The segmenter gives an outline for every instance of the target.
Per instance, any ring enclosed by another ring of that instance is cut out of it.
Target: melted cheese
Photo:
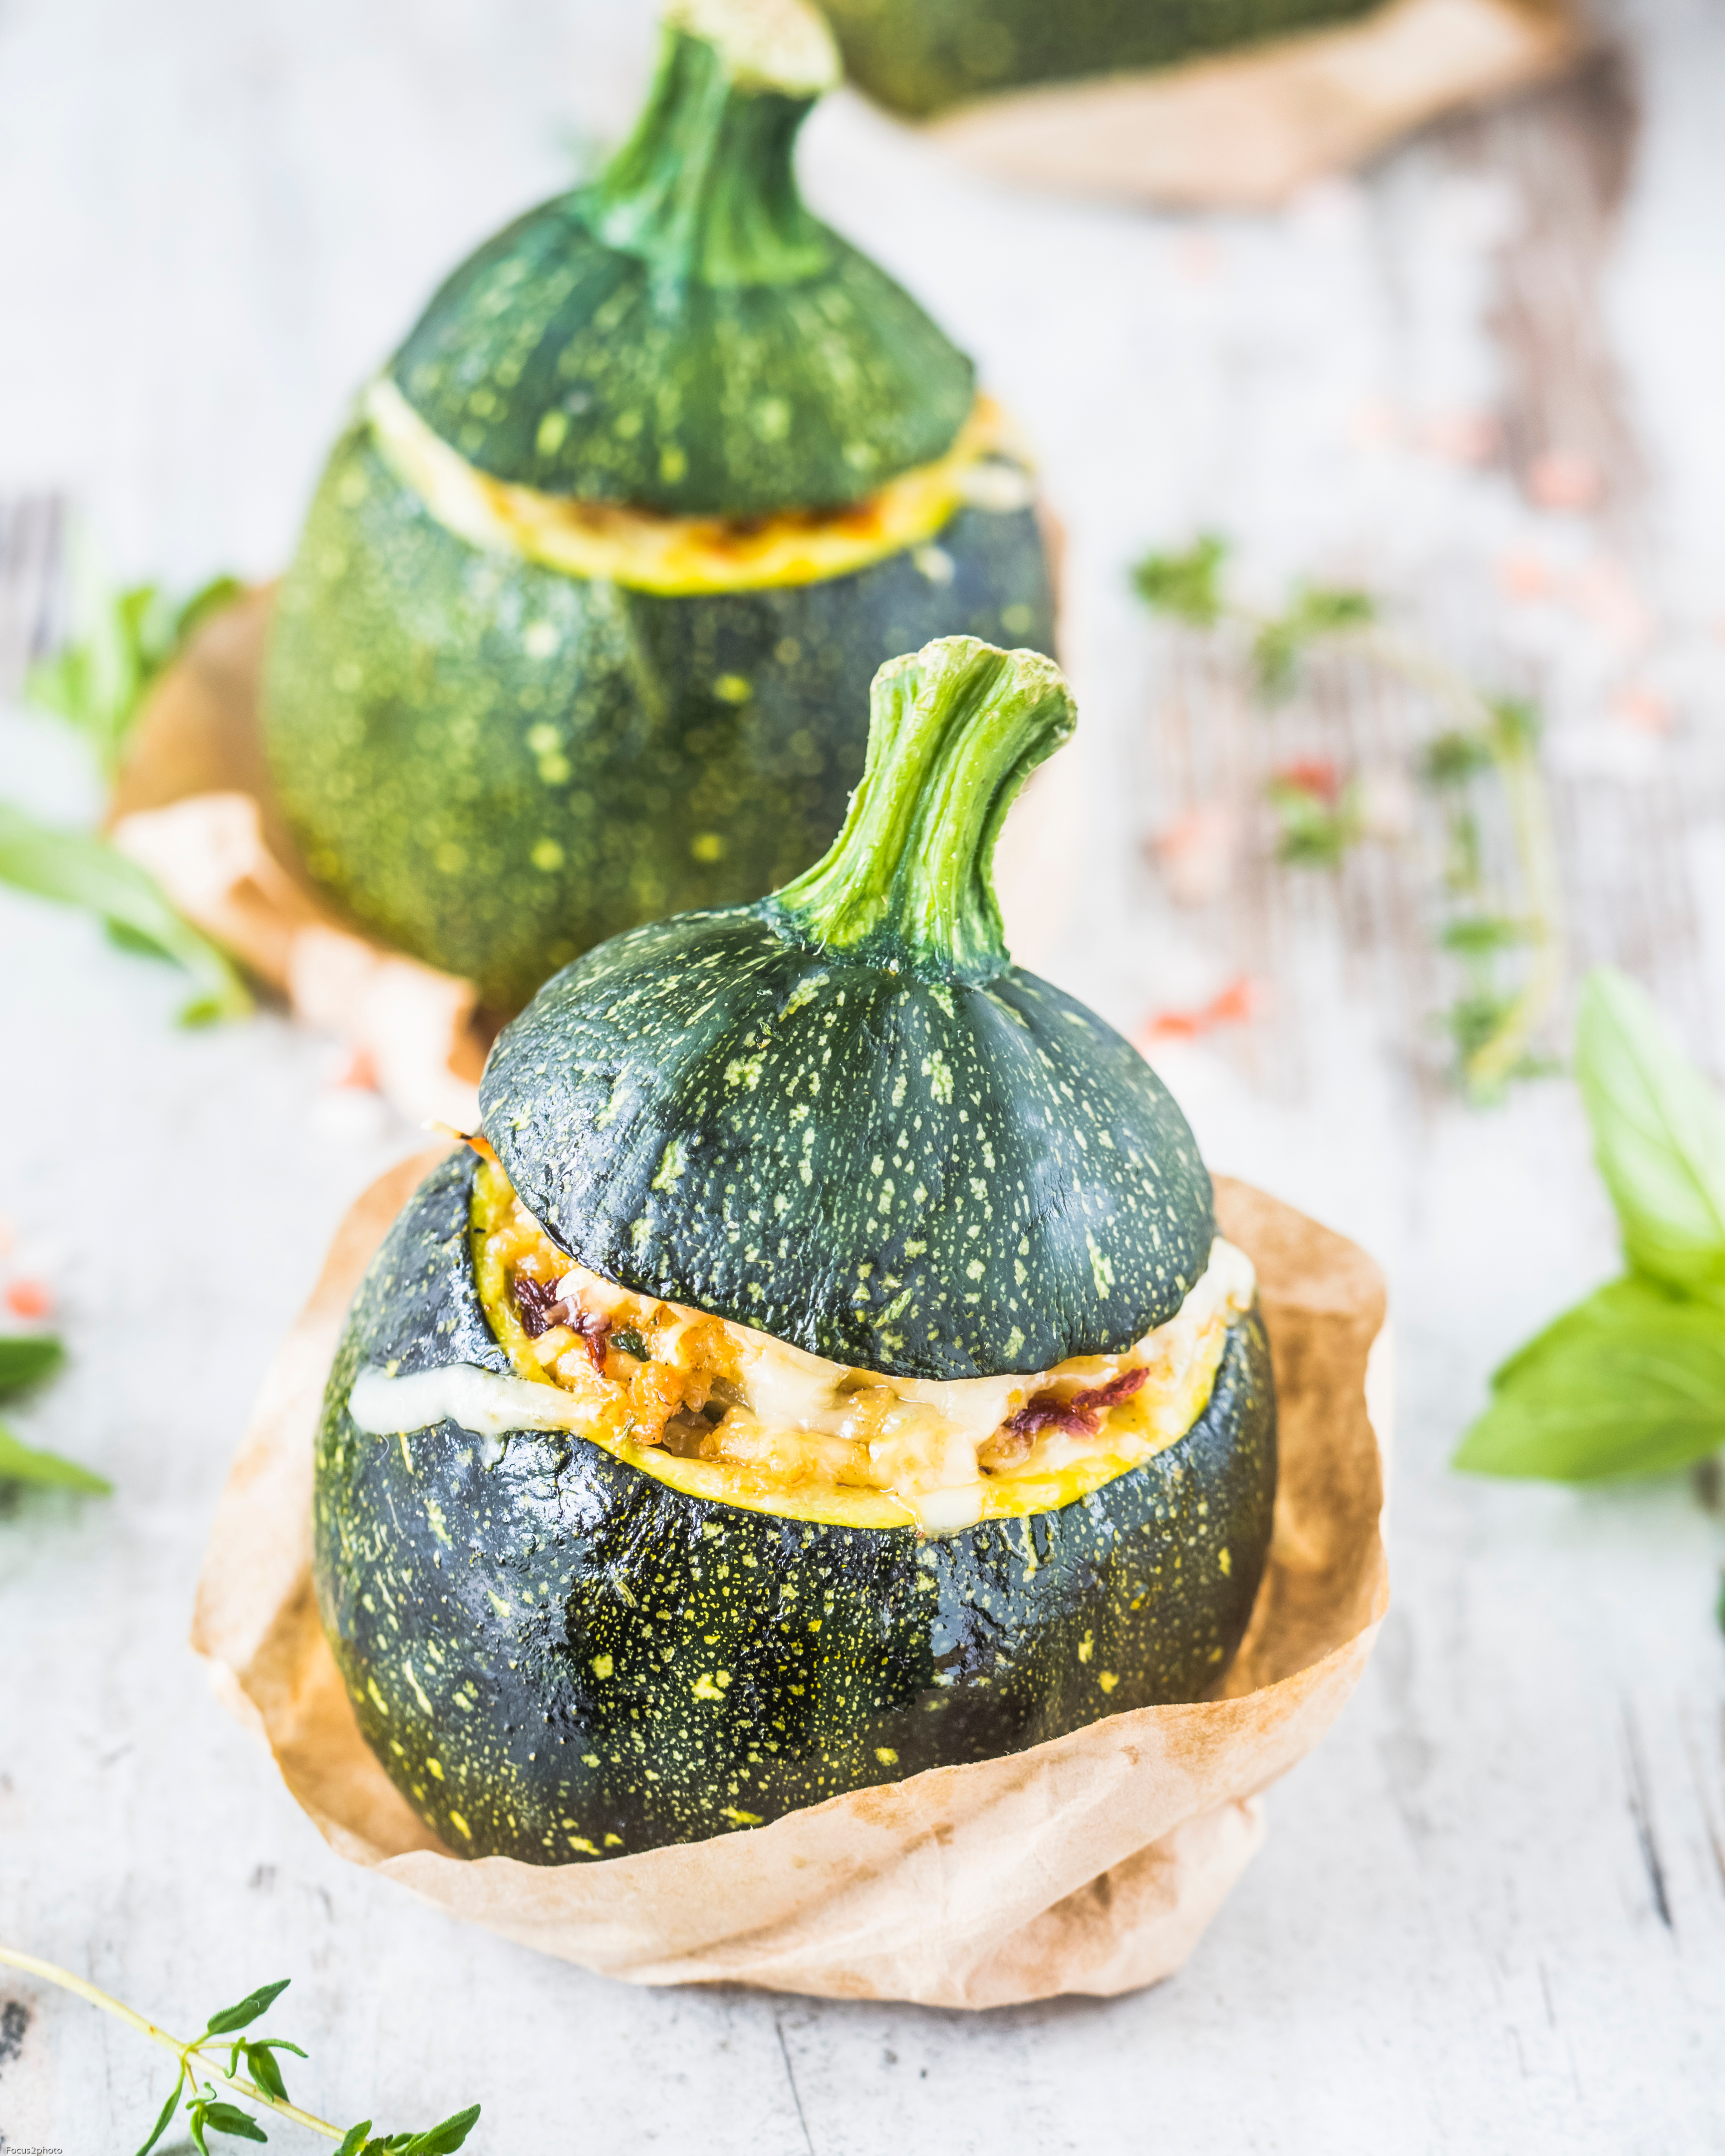
[[[744,1326],[641,1295],[568,1262],[516,1199],[501,1169],[487,1162],[476,1177],[472,1241],[480,1300],[516,1374],[506,1377],[465,1365],[402,1377],[372,1368],[360,1374],[349,1407],[357,1424],[377,1435],[412,1431],[447,1419],[490,1441],[516,1430],[563,1430],[585,1436],[641,1471],[694,1496],[793,1518],[860,1527],[914,1527],[937,1534],[1070,1504],[1183,1437],[1207,1406],[1230,1323],[1251,1307],[1256,1287],[1250,1260],[1222,1238],[1177,1315],[1119,1355],[1073,1358],[1050,1370],[940,1383],[845,1368]],[[1049,1426],[1025,1438],[1007,1426],[1033,1398],[1066,1400],[1142,1367],[1147,1374],[1137,1390],[1101,1414],[1095,1432]],[[533,1337],[521,1326],[516,1283],[531,1279],[569,1309],[610,1328],[598,1353],[573,1324],[556,1323]]]
[[[1023,507],[1033,498],[1030,481],[998,407],[983,398],[944,457],[903,474],[862,502],[830,511],[792,511],[752,519],[670,516],[621,505],[579,501],[499,480],[473,466],[424,422],[387,377],[377,379],[366,393],[364,406],[379,453],[444,526],[476,547],[516,553],[564,573],[668,596],[803,584],[846,574],[906,548],[918,548],[917,565],[932,583],[946,583],[952,574],[952,561],[932,542],[957,509],[967,502],[996,512]]]

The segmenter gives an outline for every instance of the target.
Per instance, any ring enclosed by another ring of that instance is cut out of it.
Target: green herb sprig
[[[191,975],[198,991],[180,1013],[181,1024],[196,1024],[247,1014],[254,1005],[243,979],[223,952],[176,911],[150,875],[95,835],[46,826],[13,803],[0,800],[0,883],[97,914],[116,944],[130,952],[168,960]],[[116,774],[149,692],[202,624],[244,592],[238,579],[222,575],[184,599],[172,599],[153,583],[115,591],[89,589],[82,609],[89,626],[80,638],[31,670],[24,685],[25,701],[65,721],[85,741],[108,781]]]
[[[0,799],[0,880],[41,898],[86,909],[100,916],[117,943],[130,951],[164,958],[180,966],[197,984],[197,992],[179,1014],[182,1024],[196,1025],[248,1014],[253,1000],[239,973],[221,949],[177,913],[148,873],[95,836],[44,826],[14,806]]]
[[[233,576],[221,574],[183,598],[174,598],[153,583],[115,590],[90,588],[82,610],[88,619],[85,634],[31,669],[24,685],[25,701],[66,721],[89,742],[106,778],[116,775],[148,692],[203,623],[243,593],[244,586]]]
[[[1449,852],[1445,879],[1450,914],[1436,937],[1462,968],[1461,989],[1440,1021],[1455,1050],[1455,1077],[1466,1095],[1481,1104],[1501,1098],[1512,1081],[1548,1073],[1553,1066],[1534,1045],[1563,988],[1561,891],[1552,822],[1538,753],[1538,715],[1525,701],[1491,699],[1429,652],[1391,633],[1373,595],[1353,588],[1300,583],[1281,613],[1266,615],[1233,599],[1225,586],[1228,542],[1211,532],[1183,552],[1147,554],[1132,572],[1135,589],[1153,609],[1201,631],[1230,629],[1245,637],[1256,693],[1267,711],[1286,700],[1297,684],[1301,667],[1317,651],[1342,644],[1421,691],[1445,717],[1447,726],[1426,746],[1419,775],[1444,808]],[[1277,773],[1266,782],[1266,796],[1277,817],[1276,858],[1288,865],[1334,870],[1368,831],[1356,781],[1339,786],[1332,797]],[[1523,902],[1514,916],[1487,911],[1476,788],[1487,781],[1496,786],[1508,811]]]
[[[302,2059],[308,2055],[285,2038],[241,2035],[259,2021],[290,1984],[286,1979],[260,1986],[234,2005],[211,2015],[202,2035],[187,2041],[174,2037],[98,1987],[50,1963],[0,1946],[0,1962],[43,1979],[109,2012],[170,2052],[179,2064],[176,2082],[137,2156],[148,2156],[173,2123],[183,2093],[191,2138],[200,2156],[210,2156],[207,2137],[214,2134],[261,2143],[270,2138],[255,2118],[218,2092],[214,2081],[203,2077],[205,2069],[217,2076],[228,2091],[337,2143],[336,2156],[449,2156],[462,2148],[481,2113],[477,2103],[426,2130],[374,2136],[370,2119],[344,2129],[292,2104],[276,2053],[287,2052]]]
[[[85,1494],[110,1494],[112,1486],[104,1477],[60,1455],[25,1445],[4,1423],[0,1423],[0,1484],[22,1483],[64,1487]],[[60,1368],[64,1359],[63,1343],[53,1334],[0,1336],[0,1399],[8,1399],[44,1382]]]
[[[1580,1003],[1574,1067],[1594,1137],[1597,1162],[1619,1218],[1628,1271],[1558,1318],[1493,1373],[1491,1403],[1466,1434],[1454,1463],[1467,1471],[1571,1481],[1665,1471],[1707,1457],[1725,1444],[1725,1111],[1649,998],[1625,976],[1604,968],[1589,975]]]

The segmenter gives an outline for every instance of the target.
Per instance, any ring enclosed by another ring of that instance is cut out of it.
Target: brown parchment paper
[[[1029,1751],[838,1797],[756,1830],[598,1863],[553,1866],[453,1857],[415,1817],[364,1744],[321,1631],[311,1582],[312,1442],[326,1376],[348,1302],[373,1249],[438,1152],[404,1162],[372,1186],[343,1221],[316,1291],[270,1370],[221,1502],[199,1585],[193,1639],[230,1706],[269,1742],[288,1789],[335,1849],[460,1917],[614,1977],[647,1984],[721,1980],[815,1994],[982,2008],[1072,1992],[1115,1994],[1178,1969],[1263,1837],[1260,1793],[1317,1743],[1356,1683],[1389,1601],[1380,1533],[1388,1340],[1382,1274],[1354,1245],[1245,1184],[1218,1179],[1219,1222],[1256,1264],[1279,1393],[1281,1464],[1271,1559],[1243,1647],[1219,1699],[1122,1713]]]
[[[969,162],[1010,180],[1178,207],[1260,208],[1275,206],[1311,182],[1357,165],[1443,112],[1491,100],[1560,72],[1586,49],[1583,23],[1567,0],[1394,0],[1358,21],[1311,29],[1222,56],[1193,59],[1161,70],[1033,88],[988,98],[924,124],[917,131]]]

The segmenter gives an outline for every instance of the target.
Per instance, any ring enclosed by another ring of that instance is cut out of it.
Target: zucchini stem
[[[874,678],[865,769],[838,839],[820,862],[762,904],[764,916],[792,939],[877,957],[880,963],[927,978],[984,983],[1010,967],[991,870],[994,847],[1007,812],[1030,773],[1071,735],[1077,715],[1065,679],[1052,660],[1030,649],[1007,652],[969,637],[945,637],[883,665]]]
[[[640,121],[598,182],[593,228],[608,245],[643,259],[660,285],[727,286],[795,282],[816,275],[828,265],[833,250],[825,228],[805,208],[797,187],[793,164],[796,132],[819,96],[839,80],[837,53],[824,23],[799,0],[685,0],[665,12],[657,69]]]

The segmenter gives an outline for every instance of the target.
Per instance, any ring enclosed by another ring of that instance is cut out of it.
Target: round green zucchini
[[[902,550],[850,575],[790,585],[674,597],[568,576],[523,558],[477,551],[438,521],[359,428],[343,438],[321,483],[295,566],[282,588],[269,657],[265,721],[277,789],[311,871],[377,938],[480,983],[487,1002],[516,1009],[551,972],[621,929],[673,911],[757,896],[808,866],[829,840],[863,769],[868,684],[883,660],[949,630],[1049,648],[1053,628],[1050,584],[1033,511],[962,507],[930,546]]]
[[[367,1742],[413,1807],[458,1853],[547,1863],[588,1861],[752,1826],[845,1791],[1021,1749],[1124,1709],[1199,1697],[1228,1664],[1247,1623],[1270,1537],[1276,1466],[1268,1345],[1255,1314],[1233,1326],[1208,1409],[1183,1439],[1076,1503],[943,1537],[814,1524],[689,1496],[578,1436],[524,1431],[490,1445],[449,1422],[388,1439],[362,1434],[347,1410],[353,1378],[368,1363],[408,1373],[460,1363],[508,1371],[476,1291],[468,1231],[475,1161],[466,1154],[440,1164],[399,1216],[360,1291],[332,1371],[317,1446],[314,1562],[321,1618]]]
[[[540,1387],[517,1374],[479,1290],[475,1250],[492,1250],[465,1157],[435,1170],[398,1220],[357,1298],[326,1391],[316,1460],[316,1581],[326,1628],[364,1733],[399,1788],[454,1848],[547,1862],[603,1856],[751,1826],[843,1791],[1025,1748],[1127,1707],[1196,1697],[1219,1676],[1245,1631],[1269,1546],[1276,1478],[1274,1397],[1267,1345],[1256,1312],[1226,1320],[1210,1389],[1178,1394],[1188,1424],[1063,1486],[1082,1493],[1049,1507],[1045,1480],[986,1489],[978,1450],[963,1505],[906,1512],[936,1527],[860,1525],[801,1502],[795,1476],[745,1486],[696,1430],[698,1487],[667,1451],[663,1416],[639,1444],[517,1427],[486,1439],[444,1417],[463,1410],[496,1426],[541,1415]],[[539,1235],[610,1281],[823,1356],[834,1383],[870,1371],[911,1382],[1048,1373],[1073,1357],[1131,1356],[1146,1332],[1176,1317],[1213,1254],[1212,1188],[1178,1108],[1130,1048],[1084,1007],[1010,965],[989,874],[995,837],[1024,778],[1072,729],[1071,698],[1046,658],[950,637],[882,668],[875,683],[865,769],[841,833],[822,861],[770,898],[627,932],[563,972],[499,1039],[480,1087],[485,1137]],[[605,1331],[560,1302],[585,1387],[610,1383]],[[618,1356],[656,1383],[653,1347],[629,1331]],[[955,1491],[946,1450],[922,1492]]]
[[[1041,0],[823,0],[851,78],[871,96],[907,116],[925,117],[983,96],[1037,85],[1150,69],[1367,13],[1380,0],[1067,0],[1057,8]]]
[[[516,1009],[551,970],[619,929],[669,911],[759,896],[816,857],[861,771],[865,685],[884,660],[950,630],[1052,648],[1051,582],[1021,472],[947,468],[970,454],[974,369],[911,297],[807,212],[794,183],[793,147],[803,118],[839,72],[829,31],[803,0],[671,0],[656,75],[635,132],[597,181],[531,212],[462,264],[434,298],[330,459],[282,593],[264,679],[263,732],[272,778],[305,867],[340,911],[370,934],[476,983],[488,1006]],[[800,566],[760,552],[762,526],[814,536]],[[697,526],[704,552],[678,583],[662,549]]]

